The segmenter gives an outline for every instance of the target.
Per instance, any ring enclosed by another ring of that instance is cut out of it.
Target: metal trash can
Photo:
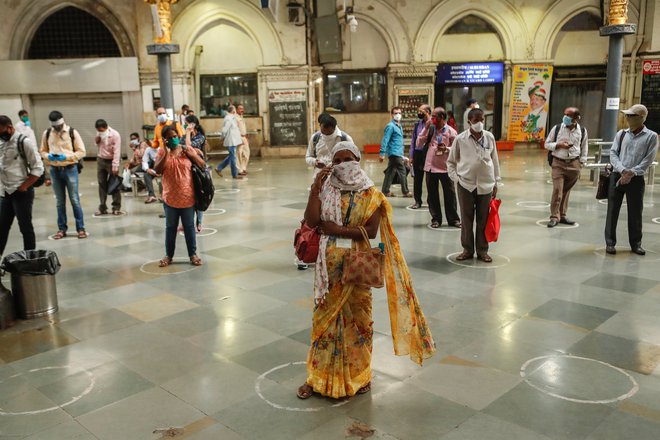
[[[1,268],[11,274],[12,292],[17,316],[22,319],[31,319],[52,314],[58,310],[57,292],[55,275],[61,267],[58,257],[54,252],[45,250],[29,250],[12,253],[6,256],[2,261]]]
[[[15,309],[13,299],[10,291],[4,287],[0,278],[0,330],[3,330],[9,327],[14,323],[15,317]]]

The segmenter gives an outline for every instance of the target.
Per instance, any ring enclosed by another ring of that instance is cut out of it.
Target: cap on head
[[[640,104],[635,104],[630,107],[630,108],[625,110],[621,110],[621,112],[627,115],[634,115],[641,116],[645,121],[648,115],[648,110],[644,105]]]

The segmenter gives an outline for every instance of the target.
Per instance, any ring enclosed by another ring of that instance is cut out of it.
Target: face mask
[[[431,120],[433,125],[437,125],[438,119],[436,117],[432,117]]]
[[[402,115],[400,114],[395,114],[393,117],[393,119],[397,122],[398,122],[402,119]]]
[[[12,135],[8,132],[10,131],[3,132],[5,133],[0,134],[0,139],[4,141],[8,141],[10,140]]]
[[[632,116],[626,116],[626,120],[630,129],[634,131],[642,127],[644,123],[644,119],[640,116],[636,115]]]
[[[425,115],[425,114],[420,112],[420,113],[417,114],[418,119],[424,119]]]
[[[572,125],[573,121],[573,120],[570,116],[564,115],[562,121],[564,125],[568,126]]]
[[[482,122],[477,122],[472,124],[471,123],[471,128],[474,132],[479,133],[483,131],[484,127],[484,123]]]
[[[333,175],[340,183],[349,185],[356,182],[358,178],[362,176],[362,170],[358,161],[348,161],[333,166]]]
[[[474,108],[478,108],[476,109],[480,108],[479,104],[477,102],[474,106]]]
[[[163,124],[167,122],[168,119],[167,114],[159,114],[157,117],[159,122]]]
[[[108,135],[109,137],[109,133],[107,130],[103,132],[97,132],[97,135],[103,140],[107,139]]]
[[[56,132],[58,132],[62,131],[62,130],[64,126],[62,125],[58,125],[53,127]]]
[[[135,147],[137,147],[139,144],[140,143],[138,139],[132,139],[130,142],[131,145]]]
[[[169,138],[167,141],[167,144],[168,148],[172,150],[177,148],[179,145],[180,141],[181,140],[177,137],[173,138]]]

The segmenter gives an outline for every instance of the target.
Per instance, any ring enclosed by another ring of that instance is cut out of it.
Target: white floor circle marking
[[[49,235],[48,238],[49,240],[58,241],[78,240],[77,233],[70,233],[72,234],[67,233],[67,236],[57,240],[53,238],[55,234]],[[88,231],[87,233],[87,237],[91,236],[91,235]]]
[[[225,209],[217,208],[208,208],[207,211],[204,212],[204,215],[207,215],[212,216],[225,214],[227,212]]]
[[[510,263],[510,258],[505,256],[490,254],[494,261],[491,263],[480,262],[475,256],[472,260],[458,261],[453,258],[462,252],[456,252],[446,256],[446,260],[451,263],[459,266],[472,268],[479,269],[492,269],[501,267],[505,266]],[[506,261],[500,264],[495,262],[495,258],[502,258]],[[475,262],[479,262],[482,264],[475,264]]]
[[[86,370],[82,370],[80,371],[86,374],[90,383],[81,393],[75,396],[63,404],[38,410],[17,412],[5,411],[0,407],[0,416],[36,415],[60,409],[76,402],[91,392],[95,385],[95,379],[92,373]],[[3,380],[0,383],[5,382],[10,379],[22,376],[28,373],[32,373],[45,370],[66,369],[71,368],[67,366],[53,366],[51,367],[46,367],[29,370],[25,372],[18,373]]]
[[[121,214],[117,215],[110,213],[98,215],[94,214],[91,216],[94,218],[116,218],[121,217],[127,215],[127,212],[125,211],[119,211],[120,213]]]
[[[523,364],[520,370],[520,374],[524,381],[526,383],[533,388],[547,395],[560,399],[576,403],[593,404],[606,404],[621,401],[630,398],[639,391],[639,385],[633,377],[622,369],[607,363],[594,359],[570,355],[547,355],[534,358],[529,360]],[[526,368],[532,363],[541,360],[552,359],[554,358],[562,358],[575,359],[597,363],[610,368],[622,374],[631,382],[632,386],[628,392],[619,396],[608,399],[597,400],[577,399],[554,393],[535,384],[527,378]]]
[[[416,209],[412,209],[410,206],[406,206],[405,209],[410,211],[417,212],[422,212],[427,213],[428,211],[428,205],[422,205],[421,207]]]
[[[217,234],[218,230],[214,228],[211,228],[203,227],[201,232],[197,233],[197,237],[203,237],[212,235]],[[182,231],[178,233],[181,236],[185,236],[184,231],[183,233]]]
[[[550,203],[542,201],[521,201],[516,203],[516,207],[517,206],[530,209],[544,209],[550,207]]]
[[[439,228],[433,228],[432,229],[431,224],[427,224],[427,228],[434,231],[450,232],[461,231],[461,228],[457,228],[452,226],[442,226]]]
[[[300,361],[296,362],[293,362],[277,366],[260,375],[255,382],[255,391],[259,397],[271,406],[277,409],[295,412],[317,412],[325,409],[328,407],[309,407],[307,408],[291,407],[280,405],[269,400],[264,396],[261,390],[261,384],[268,375],[278,370],[295,365],[305,365],[306,361]],[[340,407],[350,402],[350,399],[347,399],[334,404],[330,407]]]
[[[608,199],[599,199],[598,202],[599,203],[604,205],[608,205]],[[647,208],[654,207],[654,204],[652,203],[643,203],[643,207]],[[627,206],[627,202],[625,201],[623,201],[621,205],[622,207]]]
[[[151,260],[146,262],[140,267],[140,271],[147,274],[154,275],[174,275],[189,272],[196,269],[201,266],[192,266],[188,269],[175,272],[151,272],[145,269],[145,266],[152,263],[157,263],[161,260]],[[174,259],[170,265],[186,264],[190,264],[189,259]],[[161,269],[166,269],[164,268],[158,268]]]
[[[217,194],[230,194],[239,193],[240,191],[240,189],[236,188],[222,188],[220,189],[216,189],[215,192]]]
[[[660,217],[656,217],[656,218],[651,219],[652,222],[656,224],[660,224]]]
[[[581,225],[580,224],[576,222],[576,223],[572,225],[568,225],[559,223],[554,227],[552,228],[557,229],[572,229],[577,228]],[[543,219],[541,220],[536,221],[537,225],[542,227],[547,228],[547,224],[549,223],[549,219]]]

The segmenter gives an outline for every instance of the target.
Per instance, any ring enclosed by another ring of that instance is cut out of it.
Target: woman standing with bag
[[[370,287],[350,281],[358,271],[373,271],[374,266],[356,267],[357,259],[352,258],[354,252],[368,247],[364,234],[374,239],[379,229],[384,251],[384,277],[386,282],[395,355],[406,355],[419,364],[434,353],[435,345],[414,292],[407,266],[392,227],[392,208],[384,196],[360,167],[360,152],[352,142],[340,142],[332,149],[332,164],[320,171],[312,186],[304,219],[310,227],[319,227],[321,238],[314,285],[315,305],[310,349],[307,361],[307,381],[297,390],[297,397],[307,399],[314,393],[334,398],[340,398],[368,392],[371,388],[372,314],[372,301]]]
[[[207,156],[205,151],[206,139],[205,132],[202,126],[201,126],[197,117],[193,115],[189,115],[185,117],[186,124],[185,143],[187,148],[192,148],[197,149],[203,160]],[[199,233],[202,231],[202,225],[203,211],[199,210],[196,210],[196,232]],[[203,168],[206,169],[206,163]]]
[[[166,145],[159,149],[154,169],[158,174],[162,175],[162,196],[166,219],[166,226],[165,241],[166,255],[159,262],[159,267],[165,267],[171,264],[174,256],[178,224],[180,218],[183,225],[183,230],[191,264],[198,266],[202,265],[202,261],[196,254],[196,240],[194,223],[195,205],[195,194],[192,177],[192,162],[201,167],[207,166],[196,148],[190,148],[185,145],[181,147],[176,127],[171,125],[163,128],[162,135]]]

